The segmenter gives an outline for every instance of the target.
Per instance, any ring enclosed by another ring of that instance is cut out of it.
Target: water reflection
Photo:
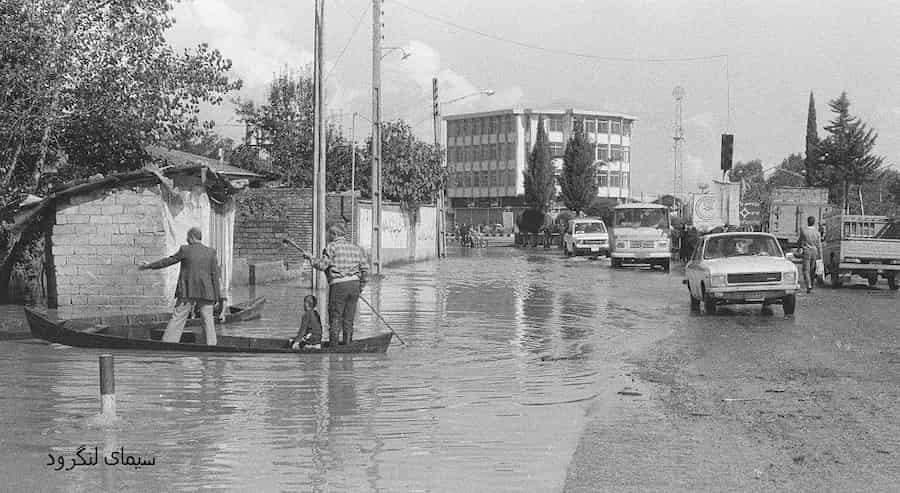
[[[82,418],[97,412],[97,351],[0,341],[0,421],[5,425],[0,438],[21,456],[5,467],[13,491],[171,489],[196,490],[211,486],[232,490],[351,491],[551,491],[561,486],[586,407],[612,368],[607,360],[627,323],[652,331],[671,320],[658,302],[647,298],[628,278],[637,273],[613,273],[596,262],[573,262],[541,252],[524,252],[510,249],[469,249],[445,260],[393,268],[363,294],[409,345],[394,344],[386,355],[195,355],[130,352],[115,352],[119,407],[124,423],[112,430],[84,427]],[[105,448],[121,446],[159,456],[161,466],[137,474],[118,470],[49,476],[40,468],[49,450],[67,450],[83,442],[100,443]],[[300,300],[309,286],[296,282],[232,290],[237,301],[263,295],[269,299],[263,319],[223,329],[226,333],[288,337],[296,334]],[[356,337],[363,337],[388,330],[361,302]],[[627,280],[613,290],[612,275]]]

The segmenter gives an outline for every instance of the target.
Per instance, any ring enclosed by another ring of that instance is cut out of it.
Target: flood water
[[[0,341],[0,442],[6,454],[0,470],[5,491],[249,491],[559,491],[588,409],[606,383],[624,371],[621,361],[631,341],[667,330],[686,317],[687,308],[680,275],[657,272],[613,271],[600,261],[565,259],[557,252],[496,248],[451,252],[449,259],[390,268],[364,293],[408,345],[395,341],[385,355],[202,355],[114,350],[119,423],[98,426],[89,418],[98,412],[98,356],[102,351],[50,345],[37,341]],[[269,298],[263,319],[227,329],[224,333],[288,336],[295,334],[304,287],[297,281],[235,291],[235,300],[255,295]],[[47,455],[73,457],[79,446],[99,449],[101,465],[55,471]],[[155,465],[140,467],[102,465],[102,457],[122,447],[126,453],[155,459]],[[361,303],[356,338],[389,330]]]

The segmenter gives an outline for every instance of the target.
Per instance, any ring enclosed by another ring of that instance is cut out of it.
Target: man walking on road
[[[213,317],[213,306],[223,300],[220,294],[220,273],[215,249],[206,246],[201,243],[202,234],[199,228],[193,227],[187,233],[187,245],[182,245],[174,255],[151,263],[141,262],[138,270],[161,269],[180,262],[180,270],[175,293],[176,301],[172,318],[169,322],[162,339],[165,342],[179,342],[188,316],[193,312],[195,305],[199,307],[204,329],[205,341],[207,345],[216,345],[217,341]]]
[[[314,268],[325,272],[329,282],[328,303],[329,325],[329,340],[332,345],[338,344],[339,330],[343,336],[340,344],[348,344],[352,341],[354,321],[357,309],[358,300],[367,280],[368,268],[368,259],[363,249],[346,240],[344,227],[340,224],[335,224],[328,228],[327,235],[328,244],[320,258],[311,258],[308,253],[303,252],[304,258],[309,259]]]
[[[811,293],[813,286],[813,281],[816,276],[816,260],[821,258],[822,248],[821,237],[819,231],[815,226],[815,219],[812,215],[807,218],[808,226],[800,229],[800,246],[802,250],[802,272],[803,278],[806,284],[806,292]]]

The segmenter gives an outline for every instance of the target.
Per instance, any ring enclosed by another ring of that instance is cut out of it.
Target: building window
[[[601,133],[605,134],[609,132],[609,121],[607,120],[599,120],[598,123],[598,132]]]
[[[623,161],[626,162],[630,162],[630,147],[624,147],[623,150]]]
[[[621,172],[621,188],[625,188],[627,189],[629,185],[628,186],[629,177],[629,173],[625,172]]]
[[[553,132],[561,132],[563,129],[563,122],[561,118],[549,118],[547,123],[548,131]]]
[[[597,149],[597,159],[600,160],[605,161],[609,161],[609,155],[608,148],[605,146],[598,146]]]
[[[489,145],[489,160],[494,162],[497,158],[496,153],[497,155],[497,150],[496,146],[492,145]]]
[[[614,171],[610,171],[610,186],[613,187],[619,187],[620,185],[620,181],[619,172]]]
[[[616,120],[612,122],[612,126],[611,133],[614,135],[621,135],[622,131],[622,122],[618,120]]]
[[[549,149],[551,158],[559,157],[563,155],[563,145],[559,143],[549,143]]]
[[[610,161],[623,161],[623,148],[619,145],[612,145],[611,148]]]
[[[623,123],[623,135],[626,136],[631,136],[631,131],[632,123],[627,121]]]
[[[514,126],[514,122],[515,116],[510,116],[512,117],[507,117],[504,119],[505,125],[505,132],[510,134],[513,130]]]
[[[609,185],[608,177],[607,172],[606,170],[601,170],[599,171],[598,180],[598,186],[601,187],[608,187]]]
[[[596,134],[597,124],[596,120],[585,120],[584,127],[586,134],[591,135]]]

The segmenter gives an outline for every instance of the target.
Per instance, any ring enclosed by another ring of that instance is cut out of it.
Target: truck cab
[[[626,264],[642,264],[657,265],[669,272],[672,255],[671,246],[671,227],[668,207],[659,204],[633,203],[619,205],[614,208],[610,239],[611,249],[610,253],[612,268],[618,268]]]

